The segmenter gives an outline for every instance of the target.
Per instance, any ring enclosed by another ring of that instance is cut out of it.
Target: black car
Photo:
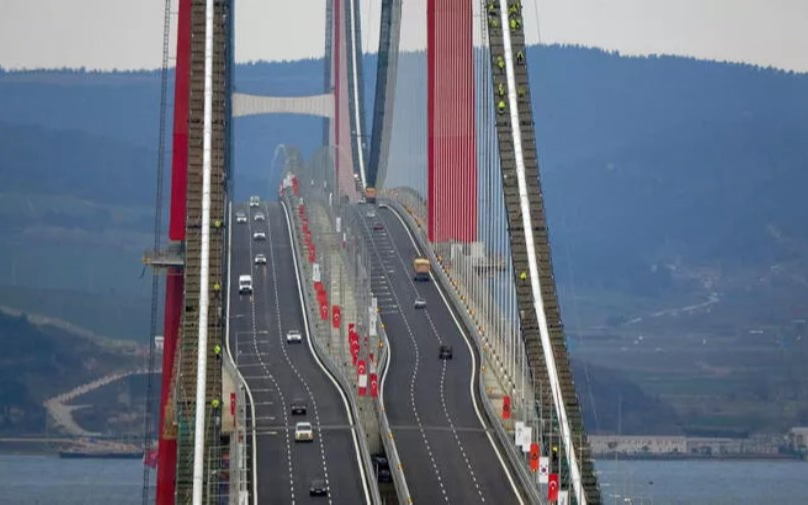
[[[383,455],[373,455],[373,461],[376,469],[377,479],[378,483],[388,483],[392,482],[392,474],[390,470],[389,465],[387,458]]]
[[[296,399],[291,402],[291,415],[306,415],[307,411],[307,406],[305,400]]]
[[[384,230],[384,226],[382,222],[378,221],[373,224],[373,230],[378,231]]]
[[[439,349],[439,358],[444,360],[448,359],[452,359],[453,354],[452,347],[449,345],[441,345]]]
[[[318,479],[311,480],[310,485],[310,491],[309,489],[310,496],[328,496],[328,489],[325,479]]]

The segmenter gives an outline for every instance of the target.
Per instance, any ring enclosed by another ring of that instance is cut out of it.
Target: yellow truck
[[[414,264],[413,264],[415,273],[414,278],[415,281],[429,281],[430,269],[430,262],[427,258],[419,257],[414,259]]]
[[[376,189],[372,187],[367,187],[365,190],[365,199],[366,203],[375,204],[376,202]]]

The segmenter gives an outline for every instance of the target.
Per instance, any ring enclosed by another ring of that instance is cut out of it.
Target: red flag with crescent
[[[549,475],[548,490],[548,500],[551,502],[557,502],[558,498],[559,486],[559,477],[557,473],[553,473]]]
[[[366,365],[364,360],[359,360],[357,365],[358,379],[358,392],[359,396],[366,396],[367,392],[367,383],[368,381]]]
[[[329,313],[327,304],[322,304],[321,302],[320,308],[320,312],[321,320],[328,320],[329,316]]]
[[[339,305],[332,305],[332,326],[336,329],[340,328],[341,320],[341,311]]]

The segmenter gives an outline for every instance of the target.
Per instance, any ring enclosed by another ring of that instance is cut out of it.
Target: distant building
[[[804,455],[808,452],[808,427],[794,427],[787,434],[788,447],[793,451],[801,453]]]
[[[593,436],[589,438],[594,456],[615,454],[628,456],[685,454],[687,450],[687,438],[682,436]]]

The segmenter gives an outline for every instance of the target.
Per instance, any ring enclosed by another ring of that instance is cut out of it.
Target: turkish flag
[[[324,320],[328,320],[329,317],[328,308],[327,304],[321,304],[320,307],[320,311],[321,319]]]
[[[340,328],[341,320],[341,313],[339,305],[332,305],[332,326],[336,329]]]
[[[359,360],[357,365],[358,379],[358,392],[359,396],[366,396],[367,392],[367,374],[366,365],[364,360]]]
[[[302,230],[305,232],[303,233],[308,233],[309,231],[308,222],[306,221],[304,221],[302,225]]]
[[[355,323],[351,322],[349,322],[348,325],[348,330],[349,334],[353,331],[355,327]]]
[[[549,475],[548,490],[548,500],[551,502],[557,502],[558,498],[559,486],[559,477],[557,473],[553,473]]]
[[[510,396],[504,396],[503,399],[502,414],[502,418],[506,420],[511,418],[511,400]]]
[[[376,398],[378,397],[378,378],[376,373],[371,373],[370,376],[370,389],[371,397]]]
[[[538,471],[539,465],[539,447],[538,443],[533,442],[530,446],[529,460],[530,464],[530,470],[534,473]]]
[[[230,405],[231,415],[235,416],[236,412],[236,393],[231,391],[230,396]]]
[[[308,261],[313,264],[315,261],[315,255],[312,249],[309,253],[308,256]]]

